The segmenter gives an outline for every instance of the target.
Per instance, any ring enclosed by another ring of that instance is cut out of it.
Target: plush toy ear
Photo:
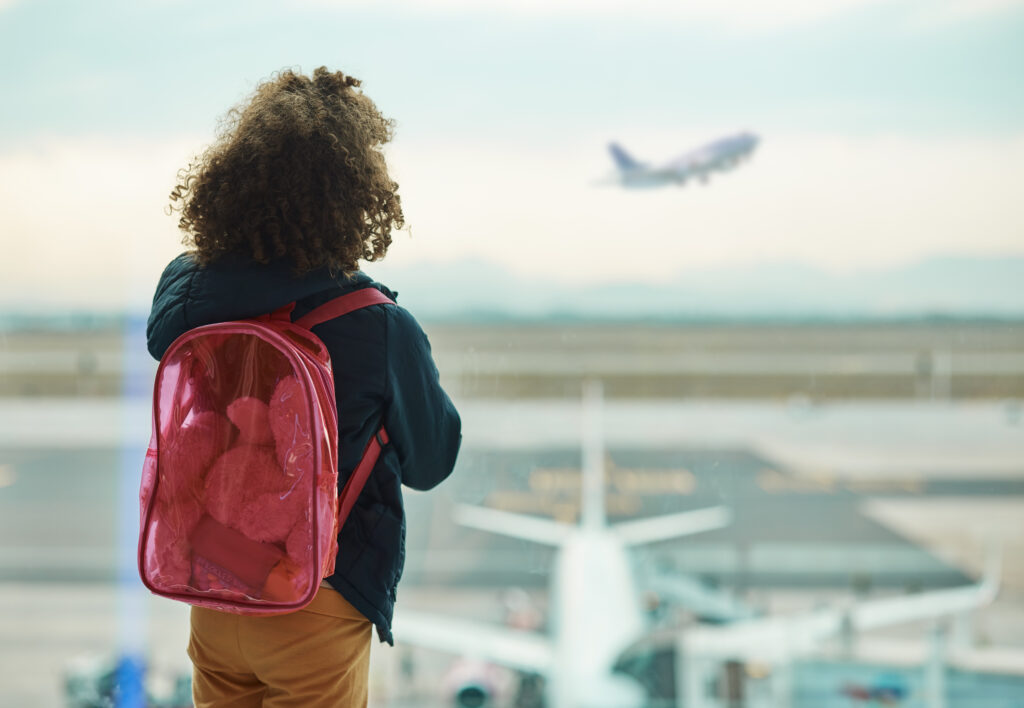
[[[230,446],[234,432],[231,423],[220,414],[210,411],[191,414],[179,428],[169,437],[161,451],[160,467],[161,471],[160,480],[173,498],[184,490],[202,486],[203,479],[210,467],[220,454]]]
[[[268,417],[268,405],[261,400],[251,397],[242,397],[232,402],[227,409],[227,416],[240,431],[239,443],[254,445],[270,445],[274,443],[274,438],[270,428]]]

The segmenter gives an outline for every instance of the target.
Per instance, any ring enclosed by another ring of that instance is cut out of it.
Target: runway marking
[[[845,487],[854,493],[867,494],[888,493],[899,492],[913,494],[924,494],[926,485],[920,477],[904,477],[893,479],[849,479],[844,482]]]
[[[606,472],[605,488],[625,494],[653,495],[675,494],[673,495],[688,495],[693,493],[697,486],[697,478],[690,470],[683,468],[620,468],[609,460],[605,462]],[[545,494],[558,493],[578,493],[581,487],[581,473],[579,467],[562,467],[556,468],[536,467],[530,473],[528,484],[532,491]]]
[[[877,494],[896,493],[923,494],[926,490],[925,480],[917,476],[906,476],[894,479],[886,478],[839,478],[827,470],[801,472],[795,475],[783,473],[771,468],[762,468],[757,475],[757,484],[764,491],[771,494],[787,492],[801,494],[830,494],[842,489],[857,494]]]
[[[487,506],[508,512],[544,514],[564,523],[577,523],[581,506],[579,500],[560,496],[545,496],[532,491],[516,490],[497,490],[490,493],[487,498]],[[606,495],[605,506],[608,513],[614,516],[636,516],[642,509],[642,499],[636,495],[613,493]]]
[[[805,475],[797,477],[785,474],[770,468],[763,468],[757,474],[757,484],[764,491],[770,494],[786,492],[812,494],[830,494],[835,492],[837,486],[835,478],[827,472]]]

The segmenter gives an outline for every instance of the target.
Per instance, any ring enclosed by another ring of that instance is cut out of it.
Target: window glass
[[[372,705],[658,706],[1011,705],[1024,691],[1024,255],[1018,204],[1024,157],[1024,106],[1019,88],[1024,14],[1017,3],[732,3],[434,2],[251,4],[0,2],[0,40],[11,68],[0,77],[6,108],[0,116],[0,555],[0,705],[190,705],[189,606],[150,594],[138,576],[139,497],[151,428],[157,362],[147,352],[147,316],[160,272],[182,249],[177,213],[167,208],[175,177],[215,139],[218,117],[275,70],[327,67],[353,73],[395,128],[384,153],[407,219],[384,260],[363,270],[391,290],[425,330],[441,382],[462,417],[462,443],[453,474],[430,492],[402,487],[402,512],[363,505],[392,545],[370,552],[405,554],[395,600],[394,648],[373,641],[369,697]],[[245,391],[278,384],[286,374],[262,371]],[[374,357],[374,342],[359,341],[352,350]]]

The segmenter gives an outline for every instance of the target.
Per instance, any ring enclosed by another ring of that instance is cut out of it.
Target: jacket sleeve
[[[413,316],[401,307],[387,307],[388,317],[387,344],[387,390],[388,403],[384,418],[384,425],[399,459],[403,484],[418,490],[430,490],[448,477],[454,467],[461,441],[461,420],[453,404],[440,385],[438,371],[432,358],[429,341]]]

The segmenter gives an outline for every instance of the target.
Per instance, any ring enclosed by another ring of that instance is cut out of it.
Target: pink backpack
[[[388,438],[383,428],[372,438],[340,496],[337,489],[337,417],[331,362],[325,346],[310,330],[313,326],[360,308],[394,302],[374,288],[366,288],[334,299],[293,323],[289,317],[294,304],[255,319],[213,324],[190,330],[173,342],[160,361],[154,386],[153,431],[143,470],[140,495],[141,515],[138,561],[142,581],[153,593],[192,604],[240,614],[278,614],[299,610],[313,600],[322,579],[334,572],[338,533]]]

